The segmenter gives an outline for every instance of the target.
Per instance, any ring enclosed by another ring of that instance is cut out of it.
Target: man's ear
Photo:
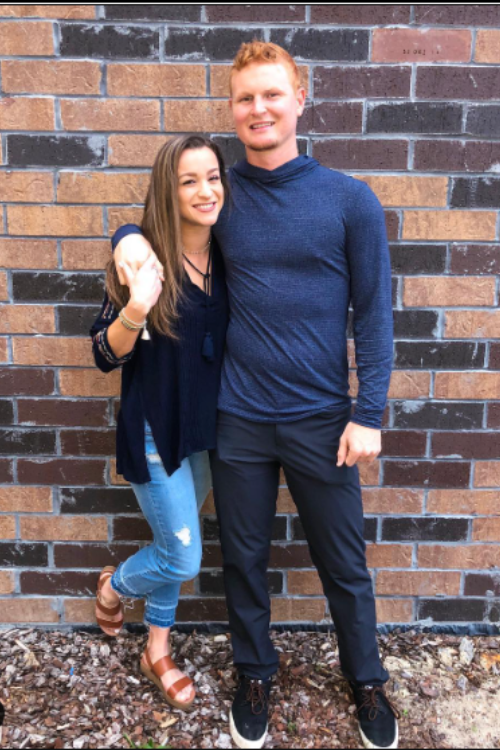
[[[298,116],[300,117],[304,112],[306,96],[306,92],[304,87],[299,87],[297,91],[296,96],[298,108]]]

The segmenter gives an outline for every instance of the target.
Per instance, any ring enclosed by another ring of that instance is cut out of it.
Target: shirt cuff
[[[130,234],[143,234],[142,229],[138,225],[132,224],[125,224],[117,229],[111,239],[112,249],[113,253],[116,247],[122,239],[126,236]]]
[[[123,364],[132,358],[135,350],[133,349],[127,354],[120,358],[116,357],[109,344],[107,333],[108,329],[104,328],[95,335],[94,340],[94,344],[103,358],[110,364],[116,366]]]

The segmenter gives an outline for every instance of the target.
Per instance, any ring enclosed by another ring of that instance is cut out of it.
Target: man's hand
[[[125,263],[134,275],[147,259],[152,255],[156,258],[156,265],[161,281],[164,281],[164,276],[163,267],[154,252],[150,244],[143,235],[134,233],[126,236],[118,243],[114,252],[114,260],[119,280],[122,285],[128,285],[128,281],[120,264]]]
[[[339,446],[337,466],[342,466],[343,463],[350,467],[358,462],[372,463],[381,451],[381,431],[377,429],[369,428],[359,425],[353,422],[349,422],[344,431],[341,437]]]

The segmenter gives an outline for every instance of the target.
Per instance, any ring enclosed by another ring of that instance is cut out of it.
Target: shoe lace
[[[361,688],[363,699],[360,705],[354,713],[358,714],[365,708],[369,709],[368,717],[370,721],[374,721],[377,718],[378,712],[381,706],[378,700],[379,695],[382,695],[385,701],[395,717],[398,719],[400,718],[400,713],[385,694],[384,689],[380,686],[375,686],[372,688]]]
[[[252,713],[255,715],[260,715],[263,711],[267,709],[268,703],[268,697],[264,689],[260,680],[248,680],[247,692],[246,697],[246,701],[251,704]]]

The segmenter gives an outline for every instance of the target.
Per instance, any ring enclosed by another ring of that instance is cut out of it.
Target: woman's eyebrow
[[[186,173],[181,173],[183,174],[179,175],[179,178],[181,178],[185,176],[191,176],[196,177],[197,175],[197,173],[188,172]],[[219,168],[220,167],[215,167],[207,171],[208,175],[209,174],[216,171],[220,171]]]

